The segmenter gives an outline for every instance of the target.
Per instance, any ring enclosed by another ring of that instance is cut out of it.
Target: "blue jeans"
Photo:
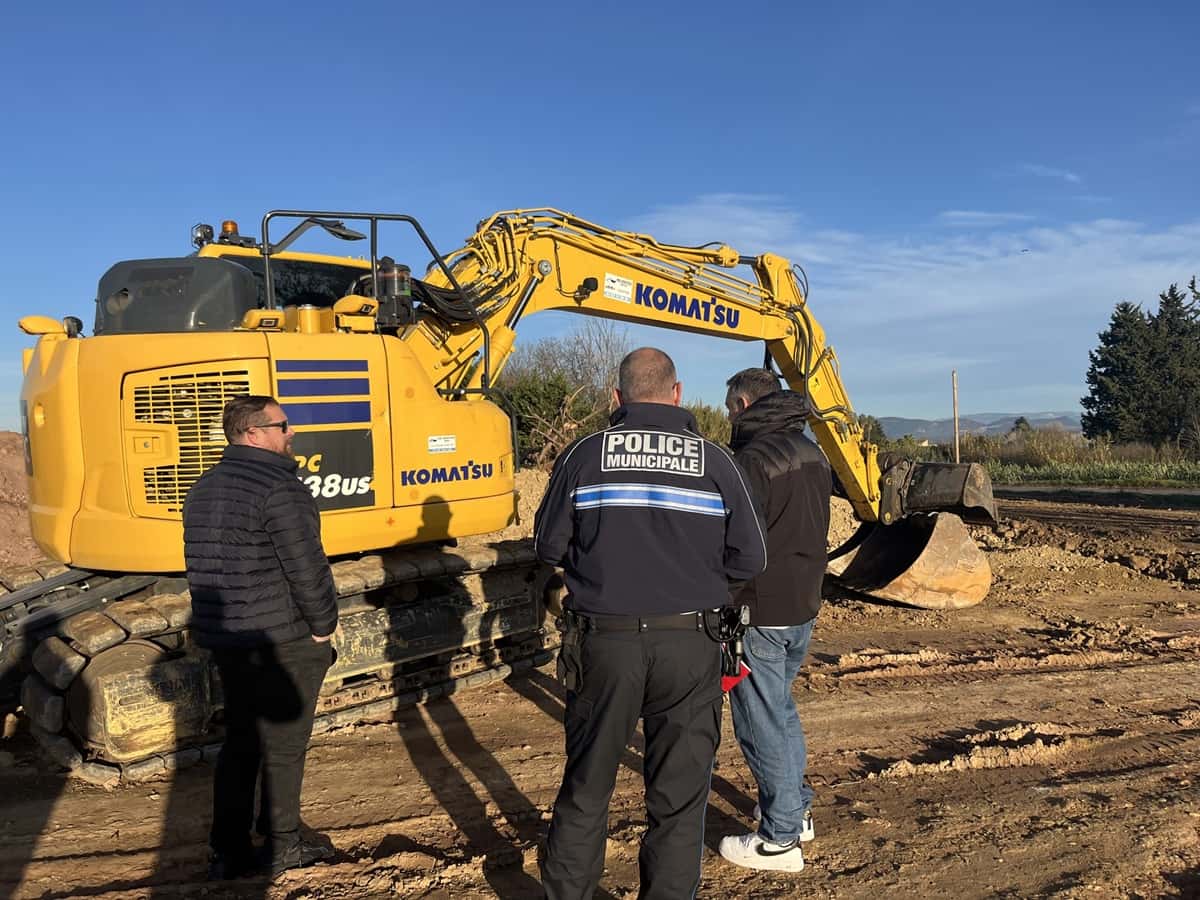
[[[731,691],[731,708],[735,734],[758,786],[762,816],[758,832],[766,840],[783,844],[798,837],[804,817],[812,802],[813,792],[805,783],[806,749],[804,733],[791,691],[792,684],[805,660],[815,619],[802,625],[783,628],[749,628],[744,639],[745,661],[752,673]]]

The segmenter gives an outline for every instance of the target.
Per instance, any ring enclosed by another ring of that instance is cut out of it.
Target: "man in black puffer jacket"
[[[185,558],[192,605],[191,630],[196,644],[211,650],[223,684],[226,737],[217,763],[209,875],[215,879],[237,877],[257,867],[249,833],[254,819],[255,787],[260,768],[263,778],[259,831],[268,834],[266,849],[272,875],[331,856],[330,846],[300,835],[300,799],[305,753],[312,728],[318,691],[334,656],[331,639],[337,626],[338,614],[332,574],[321,543],[319,513],[314,499],[296,476],[297,462],[291,454],[292,435],[281,407],[271,396],[246,396],[229,401],[222,414],[227,446],[219,463],[202,475],[189,492],[183,508]]]
[[[747,369],[729,379],[726,404],[733,427],[731,446],[766,517],[768,568],[735,593],[735,602],[750,607],[751,625],[744,639],[745,660],[752,672],[730,692],[735,733],[759,789],[760,821],[756,832],[722,838],[718,851],[729,861],[755,869],[798,871],[804,866],[800,843],[814,837],[810,808],[813,794],[805,782],[806,754],[805,737],[790,688],[805,659],[815,619],[821,605],[832,480],[831,469],[821,449],[803,433],[809,406],[803,395],[781,390],[778,377],[767,369]]]

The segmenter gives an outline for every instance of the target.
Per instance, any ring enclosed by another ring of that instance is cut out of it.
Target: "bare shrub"
[[[501,374],[498,385],[510,399],[517,418],[521,457],[525,464],[548,465],[574,440],[604,427],[611,409],[612,393],[620,361],[631,348],[627,330],[608,320],[587,319],[575,330],[562,337],[548,338],[517,348]]]

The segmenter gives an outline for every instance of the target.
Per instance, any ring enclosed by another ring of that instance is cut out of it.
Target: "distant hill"
[[[1081,432],[1080,414],[1076,412],[1035,412],[1031,413],[979,413],[960,416],[959,423],[960,433],[973,433],[989,435],[1002,435],[1010,431],[1017,417],[1024,416],[1035,429],[1060,429],[1072,432]],[[923,439],[935,443],[953,441],[953,419],[926,420],[896,417],[877,417],[888,439],[895,439],[910,435],[919,440]]]

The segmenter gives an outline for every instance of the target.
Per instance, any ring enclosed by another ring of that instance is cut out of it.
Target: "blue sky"
[[[234,217],[249,228],[267,208],[367,208],[416,215],[445,251],[458,246],[481,218],[498,209],[552,205],[611,227],[649,232],[665,242],[729,242],[742,253],[779,252],[806,266],[812,311],[827,330],[856,410],[882,416],[948,416],[949,372],[958,369],[962,411],[1070,410],[1083,394],[1088,352],[1120,299],[1151,304],[1166,286],[1200,273],[1200,84],[1189,46],[1200,22],[1196,3],[837,3],[610,3],[599,4],[314,4],[168,5],[28,4],[6,11],[0,46],[6,140],[0,142],[0,301],[1,427],[16,427],[21,314],[79,315],[89,324],[96,280],[116,259],[186,254],[191,224]],[[662,345],[675,356],[688,396],[718,402],[725,374],[761,359],[756,347],[636,328],[632,340]],[[525,341],[574,327],[574,318],[549,313],[522,323]]]

